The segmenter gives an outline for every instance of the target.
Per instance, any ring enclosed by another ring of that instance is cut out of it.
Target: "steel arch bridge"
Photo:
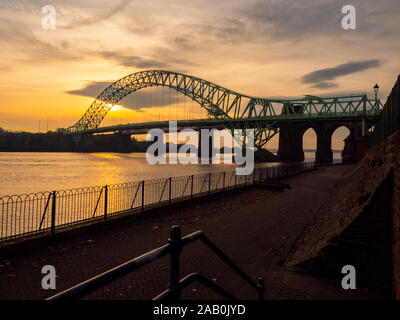
[[[255,147],[260,148],[272,138],[279,130],[279,123],[290,121],[323,120],[329,118],[362,120],[375,119],[378,115],[382,106],[380,102],[368,99],[367,95],[336,97],[325,98],[313,96],[308,96],[298,99],[273,99],[257,97],[253,97],[235,92],[205,80],[189,75],[170,71],[156,70],[149,70],[131,74],[116,81],[106,88],[94,101],[78,122],[64,131],[68,133],[78,134],[104,132],[99,126],[110,110],[122,99],[133,92],[150,87],[165,87],[173,89],[195,101],[213,117],[214,121],[222,123],[229,129],[254,129]],[[191,121],[187,121],[188,127]]]

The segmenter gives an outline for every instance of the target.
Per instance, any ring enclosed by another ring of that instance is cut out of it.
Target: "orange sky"
[[[272,97],[301,96],[305,94],[324,95],[347,93],[367,93],[372,96],[372,86],[377,82],[381,86],[380,95],[384,101],[400,70],[398,33],[399,27],[399,5],[397,0],[372,1],[368,0],[355,0],[351,2],[357,8],[357,30],[345,30],[341,28],[341,11],[344,1],[279,0],[269,1],[210,0],[168,1],[31,1],[5,0],[0,5],[0,127],[11,130],[38,131],[40,122],[42,131],[48,126],[50,130],[74,124],[92,103],[94,97],[70,93],[81,90],[94,83],[108,83],[131,73],[148,69],[164,69],[191,74],[248,95]],[[156,119],[171,112],[168,108],[146,107],[135,112],[135,121]],[[56,10],[56,30],[44,30],[41,24],[42,16],[41,7],[52,4]],[[333,148],[340,148],[347,132],[340,130],[334,137]],[[305,135],[305,148],[315,145],[315,137]],[[306,76],[317,70],[323,70],[318,76],[308,81]],[[119,116],[118,112],[107,117],[107,122]],[[276,139],[267,147],[276,148]],[[182,105],[177,112],[182,115]]]

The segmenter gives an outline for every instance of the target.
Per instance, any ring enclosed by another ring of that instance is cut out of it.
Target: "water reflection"
[[[98,185],[114,184],[118,183],[175,176],[181,176],[209,172],[234,170],[236,164],[211,164],[207,165],[195,164],[181,165],[183,164],[151,165],[147,163],[145,154],[141,153],[124,154],[106,153],[0,153],[0,196],[52,190],[58,190]],[[274,163],[256,164],[255,167],[275,165]],[[305,153],[306,159],[310,161],[314,153]],[[341,154],[334,154],[336,159]]]

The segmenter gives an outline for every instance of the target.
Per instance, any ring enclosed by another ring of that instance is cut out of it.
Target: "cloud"
[[[358,72],[364,71],[372,68],[376,68],[382,66],[384,61],[377,59],[373,59],[371,60],[357,61],[349,62],[344,64],[338,65],[332,68],[326,68],[314,71],[305,75],[301,78],[301,82],[308,84],[313,84],[312,88],[318,88],[323,89],[336,87],[338,85],[333,82],[328,82],[331,80],[335,80],[337,77],[347,75]]]
[[[284,1],[258,1],[248,6],[242,10],[244,16],[255,24],[258,34],[263,33],[271,36],[276,39],[296,39],[308,37],[314,34],[321,34],[334,31],[337,32],[341,17],[341,9],[343,4],[337,1],[315,0],[286,0]]]
[[[320,82],[318,83],[317,83],[311,86],[312,88],[325,89],[338,87],[338,85],[336,83],[332,82]]]
[[[220,17],[218,19],[208,18],[198,21],[200,20],[187,21],[177,26],[178,30],[184,30],[184,32],[179,32],[177,36],[174,37],[172,42],[180,49],[188,50],[195,49],[205,49],[208,53],[211,46],[220,46],[224,44],[235,44],[249,42],[253,39],[255,33],[251,30],[248,30],[246,22],[240,18]]]
[[[110,85],[114,81],[93,81],[88,83],[83,87],[84,88],[74,90],[66,91],[68,94],[81,96],[92,97],[94,98],[98,96],[104,89]]]
[[[68,29],[72,29],[84,26],[96,24],[97,23],[106,20],[110,18],[124,9],[132,0],[123,0],[115,7],[101,14],[90,17],[77,20],[65,26],[61,26],[61,28]]]
[[[153,59],[149,59],[136,56],[123,55],[118,52],[112,51],[104,51],[99,53],[100,56],[106,59],[112,60],[118,63],[119,65],[127,67],[133,67],[141,69],[146,68],[163,68],[167,66],[167,63]]]
[[[194,45],[193,40],[192,38],[188,36],[183,36],[182,35],[175,37],[173,40],[174,43],[181,49],[188,50],[196,48],[195,43]]]
[[[22,27],[15,22],[5,19],[0,19],[0,44],[3,48],[7,48],[9,52],[14,52],[14,59],[20,56],[24,57],[18,60],[19,62],[36,63],[44,63],[58,61],[76,60],[81,57],[76,51],[68,50],[70,44],[67,40],[62,40],[58,42],[54,42],[44,41],[35,36],[32,30]]]
[[[236,43],[239,41],[251,41],[252,36],[247,28],[247,23],[242,20],[242,19],[234,17],[234,18],[227,17],[216,21],[211,25],[204,25],[202,31],[203,32],[208,35],[211,34],[215,41],[221,42],[232,43]]]
[[[293,40],[297,42],[317,37],[321,39],[326,39],[334,35],[342,34],[349,37],[351,33],[342,29],[341,22],[344,15],[341,13],[342,7],[348,3],[341,1],[319,0],[266,0],[259,1],[246,2],[246,6],[238,10],[238,14],[251,23],[253,32],[264,38],[271,38],[276,41],[287,40]],[[382,0],[378,1],[368,0],[352,0],[350,4],[356,8],[357,31],[353,33],[361,40],[366,39],[370,40],[375,37],[393,39],[400,25],[400,20],[398,19],[399,9],[398,0]]]
[[[156,107],[163,107],[178,102],[182,99],[182,95],[176,91],[158,87],[152,87],[136,93],[132,93],[121,100],[118,104],[133,110],[141,110],[145,108]],[[82,88],[73,90],[65,91],[68,94],[88,97],[95,98],[105,89],[115,81],[89,81]]]

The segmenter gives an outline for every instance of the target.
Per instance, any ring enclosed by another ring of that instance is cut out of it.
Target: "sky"
[[[354,93],[366,93],[372,97],[375,83],[380,85],[379,97],[385,101],[400,71],[400,45],[398,38],[400,27],[400,2],[396,0],[301,0],[218,0],[148,0],[144,1],[130,0],[109,1],[99,0],[42,1],[24,0],[0,0],[0,127],[11,130],[39,131],[39,126],[51,130],[72,125],[80,118],[95,98],[108,84],[134,72],[151,69],[171,70],[190,74],[247,95],[267,97],[298,97],[306,94],[319,95],[334,95]],[[166,106],[149,104],[135,111],[134,121],[155,120],[167,114]],[[356,30],[342,29],[342,7],[349,4],[356,8]],[[44,29],[42,7],[52,5],[56,11],[55,29]],[[341,148],[346,132],[342,127],[333,138],[333,148]],[[315,137],[308,132],[305,137],[305,148],[315,146]],[[275,138],[269,147],[275,148],[277,143]],[[113,112],[106,118],[113,119]],[[175,112],[181,111],[177,105]]]

